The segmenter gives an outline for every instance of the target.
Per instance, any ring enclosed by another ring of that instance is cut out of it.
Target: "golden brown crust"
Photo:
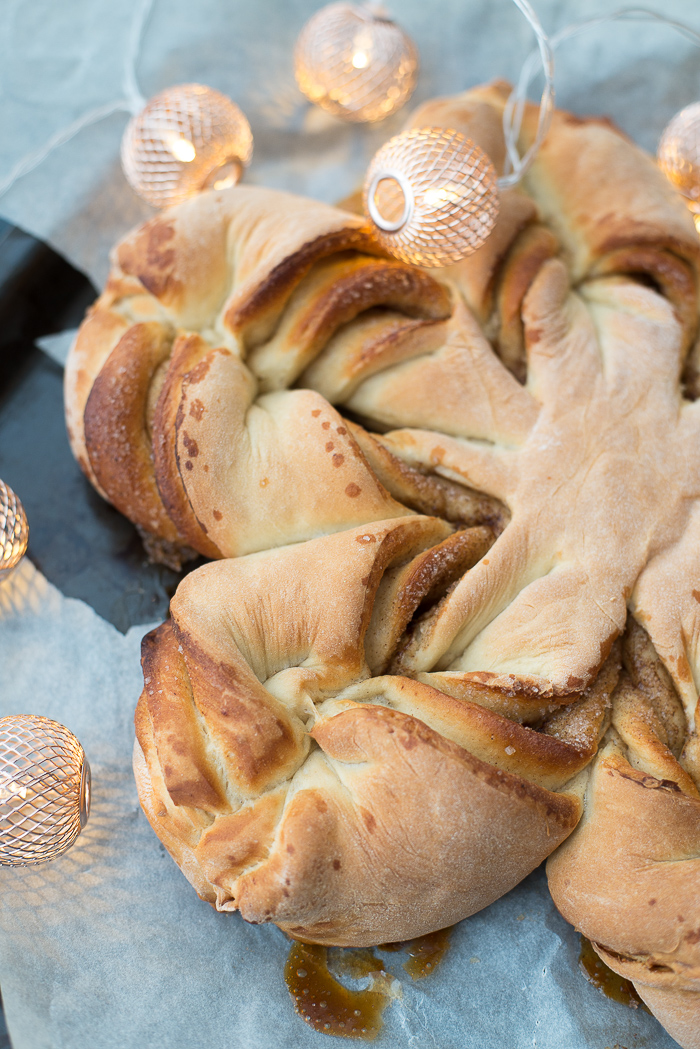
[[[370,670],[374,676],[383,672],[396,648],[406,627],[421,603],[433,604],[451,585],[480,560],[493,543],[493,533],[487,527],[476,527],[454,533],[409,562],[384,573],[375,594],[369,631],[365,644],[365,656]]]
[[[219,819],[203,832],[195,851],[196,858],[203,874],[215,891],[217,908],[221,910],[229,909],[238,879],[245,871],[262,863],[267,859],[277,826],[281,818],[286,797],[286,786],[263,794],[260,798]]]
[[[294,382],[306,366],[313,361],[340,327],[355,319],[359,314],[376,307],[399,310],[409,317],[421,317],[435,320],[446,319],[452,310],[446,288],[421,271],[394,260],[377,259],[355,254],[328,259],[313,267],[310,273],[300,282],[288,303],[283,321],[271,339],[250,353],[247,362],[259,381],[261,392],[285,388]]]
[[[698,319],[697,290],[697,275],[693,267],[694,259],[685,262],[670,250],[652,246],[642,246],[634,244],[612,251],[601,259],[592,271],[597,274],[629,274],[650,282],[673,304],[684,335],[684,349],[688,348],[697,333]]]
[[[440,448],[442,435],[502,443],[508,446],[521,444],[536,421],[540,406],[512,375],[503,368],[475,319],[458,298],[441,345],[424,347],[427,352],[387,367],[377,374],[368,376],[345,400],[346,407],[364,417],[380,423],[383,429],[413,427],[432,432],[430,440]],[[393,442],[387,446],[411,463],[411,455]],[[433,471],[438,463],[431,459],[415,462]],[[391,437],[381,436],[381,443],[387,444]]]
[[[632,768],[613,739],[596,760],[588,782],[585,817],[575,834],[548,861],[548,878],[553,898],[560,912],[586,936],[607,949],[640,962],[643,968],[635,979],[653,986],[659,982],[657,974],[671,974],[664,982],[677,989],[700,990],[700,899],[696,890],[700,873],[700,799],[683,792],[674,780],[663,780]]]
[[[375,704],[398,711],[417,719],[483,762],[552,791],[559,791],[590,762],[596,751],[599,737],[596,733],[585,739],[561,739],[522,725],[483,705],[466,699],[449,696],[429,685],[412,679],[392,675],[375,677],[344,691],[341,698],[328,701],[321,709],[322,713],[341,709],[358,701]]]
[[[144,529],[174,543],[183,540],[163,505],[156,483],[151,443],[147,428],[147,401],[150,384],[156,370],[169,354],[172,346],[170,333],[156,322],[133,325],[121,338],[111,353],[94,382],[85,407],[85,441],[91,467],[102,491],[119,510]]]
[[[149,822],[184,874],[203,900],[215,904],[216,894],[208,880],[202,873],[194,852],[194,847],[202,833],[212,820],[197,809],[177,808],[169,797],[163,783],[154,747],[148,712],[143,703],[139,703],[136,712],[137,739],[134,746],[133,767],[140,803]]]
[[[149,715],[165,786],[174,804],[180,806],[193,806],[208,812],[225,811],[226,799],[222,782],[207,765],[202,736],[198,731],[192,708],[193,700],[190,681],[171,620],[144,637],[142,645],[142,664],[144,676],[143,702]]]
[[[282,260],[278,264],[247,299],[240,296],[228,306],[225,315],[225,322],[228,328],[236,334],[244,333],[244,345],[258,345],[272,331],[272,318],[277,319],[290,294],[315,262],[337,253],[352,250],[381,253],[365,229],[363,224],[363,228],[337,230],[305,244],[297,251]]]
[[[395,499],[419,513],[439,517],[463,527],[471,527],[482,523],[488,526],[498,536],[508,522],[508,511],[501,503],[474,490],[412,467],[396,456],[382,444],[380,436],[369,433],[357,424],[347,422],[348,427],[380,482]]]
[[[248,921],[273,920],[292,936],[318,942],[361,945],[430,930],[438,922],[450,924],[502,894],[536,864],[536,855],[549,851],[552,839],[561,839],[572,829],[578,814],[576,801],[534,787],[520,778],[492,769],[415,719],[381,707],[360,706],[317,723],[313,735],[339,777],[341,786],[331,793],[300,787],[289,804],[282,830],[268,865],[241,878],[239,908]],[[415,803],[417,784],[431,783],[431,791]],[[436,866],[442,872],[438,883],[433,876]],[[400,866],[391,861],[398,853],[402,858]]]
[[[221,556],[221,551],[208,537],[194,515],[179,469],[176,451],[178,422],[182,413],[182,386],[196,366],[210,350],[209,345],[197,334],[179,336],[174,343],[165,378],[157,403],[152,424],[152,440],[155,473],[160,494],[169,515],[190,545],[206,556],[216,558]],[[188,410],[194,415],[205,410],[203,405],[195,399]]]
[[[183,327],[200,328],[222,308],[228,328],[238,336],[255,341],[274,322],[291,291],[314,260],[337,251],[358,248],[375,251],[359,219],[322,205],[252,187],[236,187],[235,191],[205,193],[150,221],[125,238],[115,250],[115,260],[122,273],[135,278],[178,318]],[[235,292],[229,294],[232,278]]]
[[[545,227],[539,224],[531,224],[525,228],[513,243],[506,262],[501,271],[497,295],[497,303],[500,326],[496,336],[496,347],[502,361],[520,382],[524,382],[526,378],[525,339],[522,315],[523,301],[530,286],[547,260],[556,256],[559,247],[556,237]]]
[[[698,493],[699,466],[688,433],[696,424],[693,406],[682,405],[678,383],[682,350],[681,330],[671,306],[651,290],[621,278],[590,281],[575,296],[559,259],[545,263],[526,298],[524,316],[529,358],[527,394],[541,402],[540,414],[522,445],[512,448],[491,429],[492,445],[416,429],[394,431],[380,438],[394,453],[417,465],[431,466],[446,477],[459,478],[504,500],[514,515],[488,555],[417,628],[395,670],[411,674],[432,670],[462,672],[494,688],[521,688],[549,698],[586,688],[604,661],[612,641],[625,626],[627,602],[657,555],[668,561],[687,535],[689,493]],[[610,498],[615,500],[615,528],[606,524]],[[645,441],[640,455],[640,432],[655,437]],[[591,558],[589,543],[595,534],[595,555]]]
[[[230,788],[238,792],[241,797],[256,797],[262,792],[283,782],[296,770],[305,755],[308,744],[304,739],[296,719],[291,719],[281,704],[263,688],[242,659],[224,662],[217,650],[213,658],[192,634],[176,629],[176,637],[183,650],[185,663],[195,706],[205,722],[211,743],[226,756],[226,778]]]
[[[108,498],[105,492],[101,489],[92,469],[85,444],[84,427],[84,417],[85,407],[94,382],[106,360],[128,327],[127,321],[107,306],[108,295],[104,294],[91,308],[82,324],[70,352],[65,371],[64,380],[67,431],[71,448],[84,473],[104,498]]]
[[[410,319],[403,314],[382,309],[369,309],[353,324],[343,328],[330,338],[326,346],[299,378],[299,385],[315,389],[333,404],[345,402],[363,381],[391,366],[439,349],[445,342],[448,323],[434,320]]]
[[[151,549],[185,542],[208,557],[228,556],[310,537],[338,527],[409,512],[389,496],[372,473],[352,436],[318,395],[295,393],[265,402],[258,382],[241,361],[241,352],[253,346],[252,365],[292,368],[287,380],[320,350],[336,329],[376,306],[399,309],[428,318],[446,317],[450,313],[449,292],[427,274],[395,262],[360,254],[354,249],[375,252],[361,222],[344,212],[269,191],[244,188],[225,193],[205,194],[130,234],[114,252],[115,267],[97,320],[86,323],[87,340],[101,340],[91,356],[77,345],[67,394],[69,419],[81,412],[87,382],[96,387],[90,412],[94,451],[116,504],[158,542],[146,537]],[[169,363],[141,348],[142,324],[160,324],[176,347]],[[113,309],[119,332],[129,336],[120,353],[125,358],[130,348],[134,360],[104,363],[106,307]],[[134,443],[111,462],[110,443],[123,418],[129,419],[122,440]],[[223,402],[215,383],[204,381],[210,368],[232,390],[229,402]],[[299,462],[291,500],[285,465],[290,456]],[[125,369],[129,381],[117,390],[117,367]],[[207,463],[190,452],[201,448],[210,452]],[[280,513],[277,504],[284,489],[287,508]],[[269,522],[264,534],[257,535],[261,516]],[[81,455],[82,436],[78,431],[73,444]],[[250,453],[262,439],[261,455]],[[101,395],[108,387],[118,400]]]
[[[229,350],[212,350],[184,380],[176,427],[176,453],[179,474],[185,485],[192,510],[209,538],[225,556],[238,556],[368,522],[411,512],[393,499],[376,478],[340,415],[320,395],[308,390],[281,391],[265,395],[254,403],[255,383],[245,364]]]
[[[698,1045],[691,1026],[700,1014],[700,899],[697,888],[700,871],[700,792],[692,775],[677,760],[686,734],[683,707],[646,631],[632,621],[623,644],[625,668],[612,698],[612,725],[601,753],[577,786],[584,800],[584,819],[572,836],[550,859],[547,872],[554,901],[564,916],[592,940],[601,958],[618,973],[631,981],[667,1029],[685,1048]]]
[[[534,197],[542,217],[560,238],[575,282],[601,270],[603,260],[617,252],[633,249],[640,259],[646,257],[642,248],[666,251],[686,263],[692,270],[696,298],[700,247],[691,215],[670,183],[661,175],[653,159],[629,140],[609,121],[576,117],[563,111],[555,111],[550,130],[526,178],[526,188]],[[536,106],[528,106],[524,117],[521,146],[527,146],[533,139],[538,118]],[[658,271],[659,262],[655,260],[653,266]]]

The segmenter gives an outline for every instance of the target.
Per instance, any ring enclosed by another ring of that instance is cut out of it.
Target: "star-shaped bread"
[[[249,186],[202,196],[152,220],[116,246],[110,282],[80,331],[66,374],[68,425],[74,451],[93,484],[140,527],[153,554],[177,562],[196,551],[217,560],[185,578],[172,604],[172,618],[145,642],[135,765],[142,803],[153,826],[204,899],[316,942],[364,944],[412,936],[456,921],[498,897],[548,855],[553,900],[613,968],[630,977],[657,1016],[686,1049],[700,1047],[700,751],[697,728],[700,675],[700,352],[697,341],[700,246],[690,215],[653,161],[608,122],[559,112],[522,186],[502,194],[497,228],[480,251],[450,269],[427,272],[384,257],[360,215]],[[503,169],[503,84],[421,106],[411,123],[461,129]],[[525,110],[520,148],[533,141],[537,113]]]

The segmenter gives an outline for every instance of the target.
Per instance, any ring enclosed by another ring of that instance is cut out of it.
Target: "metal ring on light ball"
[[[377,227],[384,232],[396,232],[403,228],[413,217],[415,202],[413,190],[410,182],[402,172],[396,171],[387,171],[379,170],[373,176],[369,184],[367,192],[367,206],[370,216]],[[400,219],[393,221],[385,218],[377,207],[375,197],[379,182],[386,181],[396,181],[401,188],[404,198],[404,209]]]
[[[91,781],[91,768],[87,759],[84,760],[81,772],[81,780],[79,794],[79,818],[81,830],[86,826],[89,818],[91,801],[92,782]]]
[[[378,151],[368,171],[363,196],[365,210],[375,225],[374,236],[384,250],[404,262],[430,268],[452,265],[476,251],[492,232],[500,208],[496,173],[487,155],[467,137],[453,129],[433,128],[413,128],[393,137]],[[403,192],[404,202],[401,215],[393,218],[382,213],[376,199],[379,187],[383,181],[394,181]]]
[[[554,103],[554,61],[549,39],[528,0],[512,0],[535,32],[545,81],[540,102],[537,127],[533,142],[521,158],[517,146],[532,66],[529,59],[504,108],[503,123],[506,160],[504,173],[498,178],[489,158],[474,143],[450,128],[411,129],[392,139],[376,154],[368,171],[363,197],[365,211],[373,225],[375,237],[385,251],[404,262],[430,267],[451,265],[470,255],[484,243],[493,229],[499,208],[499,191],[516,185],[532,162],[549,127]],[[445,194],[461,177],[453,163],[460,150],[462,159],[467,165],[473,156],[476,160],[472,186],[462,183],[453,207],[422,207],[428,192]],[[391,219],[382,214],[376,203],[377,190],[383,180],[392,180],[400,186],[404,196],[403,216]],[[444,151],[436,157],[430,170],[424,170],[424,162],[436,136],[444,136]],[[393,148],[396,155],[389,160],[386,153]],[[398,146],[408,144],[403,152]]]

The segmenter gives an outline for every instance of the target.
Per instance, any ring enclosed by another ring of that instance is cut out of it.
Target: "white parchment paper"
[[[296,1018],[282,978],[289,943],[277,929],[248,927],[235,915],[220,915],[200,901],[157,841],[139,808],[130,768],[133,710],[141,685],[139,650],[142,626],[122,635],[81,602],[64,598],[27,561],[0,590],[0,713],[44,713],[67,724],[81,738],[93,766],[94,798],[91,822],[71,852],[48,866],[0,872],[0,982],[14,1049],[321,1049],[331,1044]],[[502,900],[455,929],[452,948],[436,974],[416,984],[403,972],[399,954],[384,959],[400,981],[404,997],[388,1008],[378,1046],[450,1049],[669,1049],[675,1044],[651,1017],[610,1002],[586,982],[578,968],[579,936],[556,914],[541,870]],[[314,0],[155,0],[135,65],[141,90],[147,97],[170,84],[198,80],[224,91],[242,106],[254,128],[255,152],[246,180],[334,201],[356,188],[376,147],[402,125],[403,113],[376,129],[344,125],[305,105],[292,77],[292,48],[299,28],[318,5]],[[140,0],[3,0],[0,10],[0,188],[27,157],[92,108],[124,98],[124,61]],[[0,194],[0,214],[49,242],[100,285],[106,276],[108,248],[130,227],[153,213],[128,188],[119,169],[119,143],[128,115],[125,108],[84,129]],[[608,113],[635,139],[652,151],[669,116],[700,95],[700,52],[669,29],[624,23],[577,37],[558,52],[558,101],[578,113]],[[531,45],[530,31],[510,0],[393,0],[393,12],[419,45],[422,69],[415,102],[498,76],[514,79]],[[548,31],[611,10],[607,0],[535,0]],[[700,4],[693,0],[666,0],[655,9],[700,28]]]

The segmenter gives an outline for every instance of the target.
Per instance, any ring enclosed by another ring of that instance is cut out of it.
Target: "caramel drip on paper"
[[[637,992],[632,982],[617,974],[600,959],[589,940],[581,935],[581,946],[579,964],[587,979],[607,997],[614,1001],[635,1009],[639,1008],[649,1012],[647,1007]]]
[[[352,961],[343,966],[350,975],[357,978],[367,976],[371,978],[370,986],[366,990],[355,991],[343,986],[328,970],[327,947],[294,942],[285,967],[285,979],[297,1013],[311,1028],[325,1034],[373,1041],[381,1029],[383,1011],[392,996],[389,992],[391,977],[387,974],[381,961],[369,951],[356,952],[350,957]]]
[[[371,982],[365,990],[351,990],[333,976],[328,967],[328,947],[293,942],[285,968],[285,981],[294,1002],[295,1011],[313,1029],[324,1034],[372,1041],[381,1030],[383,1013],[390,1000],[396,996],[393,986],[395,982],[378,957],[369,949],[339,949],[333,956],[334,968],[349,977],[357,979],[369,977]],[[415,981],[433,973],[447,951],[450,930],[446,929],[403,943],[381,945],[378,949],[384,951],[406,951],[410,957],[403,967]]]
[[[445,955],[449,947],[450,928],[436,931],[410,941],[382,945],[380,949],[387,951],[405,950],[409,955],[409,960],[405,962],[403,967],[413,980],[421,979],[433,973]]]

